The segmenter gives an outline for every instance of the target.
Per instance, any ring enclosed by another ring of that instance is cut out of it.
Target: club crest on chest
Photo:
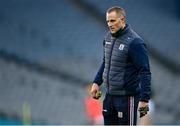
[[[120,44],[119,49],[119,50],[123,50],[125,45],[124,44]]]

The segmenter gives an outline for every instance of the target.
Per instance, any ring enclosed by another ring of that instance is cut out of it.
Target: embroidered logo
[[[111,44],[111,42],[107,42],[106,40],[106,44],[112,45]]]
[[[119,50],[123,50],[125,45],[124,44],[120,44],[119,49]]]
[[[119,118],[123,118],[123,112],[118,112],[118,116]]]

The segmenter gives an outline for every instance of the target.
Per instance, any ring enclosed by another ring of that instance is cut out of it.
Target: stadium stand
[[[3,61],[5,60],[0,59],[0,78],[1,82],[0,89],[0,98],[1,102],[0,106],[0,110],[3,110],[7,115],[16,114],[19,119],[23,118],[22,117],[23,109],[23,104],[28,103],[31,112],[32,120],[35,122],[45,124],[83,124],[86,119],[84,115],[84,109],[83,102],[85,91],[83,91],[81,87],[77,86],[72,88],[73,82],[64,79],[60,79],[50,77],[46,75],[41,74],[34,71],[30,70],[23,66],[19,66],[15,63],[9,62]]]

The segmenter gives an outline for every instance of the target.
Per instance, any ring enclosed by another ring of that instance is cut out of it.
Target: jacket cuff
[[[102,85],[98,82],[100,81],[94,80],[93,83],[95,83],[99,86]]]
[[[140,98],[139,102],[140,101],[145,102],[149,102],[150,99],[148,98]]]

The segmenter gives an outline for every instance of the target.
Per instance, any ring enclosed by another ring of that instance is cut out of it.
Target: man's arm
[[[104,59],[103,57],[103,61],[97,73],[93,82],[94,83],[96,83],[99,87],[103,82],[103,81],[102,77],[105,65]]]
[[[138,38],[134,40],[133,41],[130,45],[129,53],[132,60],[134,64],[138,70],[140,75],[140,86],[141,86],[140,91],[140,95],[139,110],[141,118],[143,116],[147,113],[148,109],[148,102],[150,98],[151,88],[151,75],[149,63],[148,52],[146,47],[144,43],[144,41]]]
[[[93,82],[93,84],[91,90],[91,94],[93,98],[97,99],[96,94],[98,91],[99,93],[99,87],[103,82],[103,76],[102,78],[103,74],[105,65],[105,57],[103,53],[103,61],[97,73]],[[104,47],[105,43],[103,40],[103,45]]]
[[[134,40],[133,41],[130,46],[129,53],[132,60],[134,64],[138,70],[140,75],[140,84],[141,88],[140,93],[140,101],[148,102],[150,98],[151,88],[151,75],[149,63],[148,53],[147,49],[145,45],[141,39],[138,38]]]
[[[93,84],[91,90],[91,94],[93,98],[97,99],[100,97],[97,97],[96,93],[99,92],[99,87],[102,83],[103,82],[102,75],[104,70],[104,66],[105,64],[103,60],[103,64],[102,62],[100,69],[99,67],[98,73],[97,73],[95,78],[93,82]]]

